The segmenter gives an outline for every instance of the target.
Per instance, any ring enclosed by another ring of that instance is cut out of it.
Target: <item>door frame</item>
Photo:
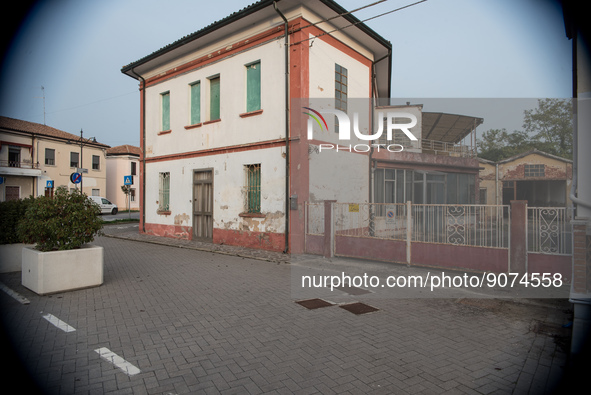
[[[193,169],[192,176],[192,201],[191,212],[192,218],[193,232],[192,237],[196,240],[209,242],[213,242],[213,221],[214,199],[214,168],[202,168],[200,169]],[[195,201],[197,197],[196,194],[196,190],[195,186],[198,184],[211,184],[211,237],[198,237],[196,234],[198,224],[195,221]],[[204,172],[210,172],[211,176],[211,179],[203,182],[197,182],[196,177],[196,173],[201,173]]]

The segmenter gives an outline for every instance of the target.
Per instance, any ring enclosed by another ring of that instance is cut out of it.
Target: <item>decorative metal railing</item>
[[[498,248],[508,248],[509,242],[509,206],[477,205],[441,205],[366,203],[355,204],[347,203],[334,203],[333,210],[335,234],[349,236],[401,240],[410,240],[414,242],[422,242]]]
[[[568,255],[572,254],[572,229],[571,222],[573,215],[573,209],[564,207],[528,207],[528,226],[527,230],[528,236],[528,252],[562,255]]]

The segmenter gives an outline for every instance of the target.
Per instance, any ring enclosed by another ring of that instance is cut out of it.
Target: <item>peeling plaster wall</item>
[[[553,158],[542,154],[533,153],[507,162],[501,162],[498,164],[499,170],[499,183],[498,181],[499,204],[503,203],[503,181],[532,182],[539,181],[542,187],[542,182],[551,181],[564,181],[564,189],[557,189],[552,185],[546,193],[551,202],[565,202],[565,206],[570,206],[571,202],[569,196],[572,180],[572,163]],[[479,175],[481,188],[486,187],[487,191],[488,204],[494,204],[495,178],[495,165],[481,162]],[[525,177],[525,165],[544,164],[544,177]]]
[[[501,202],[497,202],[497,195],[495,194],[496,184],[496,168],[495,164],[480,162],[480,166],[481,170],[479,172],[480,185],[480,189],[486,189],[486,204],[493,205],[500,204]],[[480,202],[480,204],[484,204],[484,202]]]
[[[213,155],[170,161],[165,161],[147,164],[146,190],[146,222],[159,225],[193,227],[192,201],[193,197],[193,170],[213,169],[213,229],[278,233],[284,233],[285,221],[284,215],[285,199],[284,187],[285,183],[284,148],[265,149],[236,152],[229,154]],[[244,211],[244,196],[245,172],[244,165],[261,164],[261,212],[265,218],[249,218],[240,216]],[[170,215],[157,214],[159,195],[159,176],[161,172],[170,172]]]

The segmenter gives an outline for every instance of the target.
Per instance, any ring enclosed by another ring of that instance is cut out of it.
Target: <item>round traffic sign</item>
[[[78,173],[75,172],[70,175],[70,181],[75,184],[76,184],[80,183],[82,179],[82,175],[79,173]]]

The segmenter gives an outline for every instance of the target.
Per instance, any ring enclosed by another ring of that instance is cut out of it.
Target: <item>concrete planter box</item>
[[[41,252],[32,248],[22,248],[22,285],[40,295],[48,294],[97,286],[103,284],[103,247],[87,245],[79,249],[60,251]]]
[[[0,245],[0,273],[19,272],[21,271],[22,263],[22,249],[25,247],[33,247],[33,244],[14,243],[16,244],[10,244]]]

